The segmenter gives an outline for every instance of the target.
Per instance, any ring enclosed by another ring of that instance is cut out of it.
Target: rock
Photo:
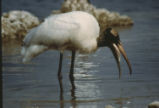
[[[32,14],[26,11],[22,11],[14,10],[15,11],[11,11],[7,13],[3,13],[3,14],[1,18],[2,34],[2,39],[3,39],[7,40],[5,39],[18,38],[23,38],[29,29],[30,29],[36,26],[40,23],[38,18],[36,17]]]
[[[151,103],[148,105],[148,108],[159,108],[159,101],[155,101]]]
[[[100,26],[100,32],[102,33],[104,29],[110,26],[128,26],[133,24],[133,22],[131,18],[125,15],[120,15],[119,13],[115,12],[111,12],[106,9],[99,9],[92,5],[89,0],[65,0],[60,10],[56,10],[52,12],[55,14],[64,13],[66,12],[78,10],[85,11],[95,16],[95,17],[98,21]],[[40,22],[38,18],[32,14],[26,11],[21,11],[15,10],[7,13],[3,13],[3,14],[1,17],[1,25],[2,29],[1,33],[2,35],[2,39],[5,40],[13,38],[23,38],[26,34],[28,30],[40,24]]]
[[[79,10],[81,11],[85,11],[95,16],[98,21],[101,28],[101,31],[107,27],[112,26],[129,26],[133,24],[133,22],[131,18],[125,15],[120,15],[119,13],[115,12],[111,12],[106,9],[97,8],[91,4],[90,4],[89,0],[65,0],[60,10],[53,11],[54,14],[63,13],[71,11],[75,11]]]

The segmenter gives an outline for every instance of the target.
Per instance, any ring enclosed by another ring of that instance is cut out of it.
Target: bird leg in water
[[[59,65],[58,72],[58,78],[61,79],[62,79],[62,73],[61,75],[62,65],[63,57],[63,53],[61,51],[60,53]]]
[[[75,51],[72,51],[71,64],[69,78],[70,76],[70,81],[72,86],[71,90],[71,94],[72,98],[71,100],[73,108],[77,107],[76,106],[75,98],[76,99],[75,93],[75,89],[74,78],[73,73],[74,75],[74,67],[75,55]]]
[[[72,97],[75,98],[74,89],[75,91],[74,78],[73,74],[74,72],[74,67],[75,55],[75,51],[72,51],[71,64],[70,71],[69,75],[71,84],[72,86],[71,93]],[[73,100],[74,100],[74,99],[73,99]]]
[[[63,101],[62,103],[63,99],[63,89],[62,78],[61,69],[62,71],[62,67],[63,53],[61,51],[60,53],[59,65],[58,72],[58,77],[60,88],[60,96],[61,106],[63,106]]]
[[[74,71],[74,67],[75,55],[75,51],[72,51],[71,64],[70,71],[69,75],[72,86],[74,89],[73,84],[72,82],[74,81],[74,76],[73,75]]]

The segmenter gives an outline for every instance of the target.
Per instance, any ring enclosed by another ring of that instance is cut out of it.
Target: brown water
[[[99,49],[93,54],[87,55],[83,55],[77,54],[76,56],[74,78],[75,76],[74,86],[75,84],[76,89],[72,89],[69,77],[70,58],[71,52],[64,52],[64,58],[62,71],[63,77],[63,92],[60,92],[60,87],[57,76],[59,55],[59,51],[48,51],[40,55],[27,64],[21,64],[21,58],[20,53],[21,47],[19,41],[12,41],[3,43],[2,49],[3,57],[2,55],[3,65],[3,104],[4,108],[103,108],[107,105],[111,105],[117,108],[145,108],[151,102],[155,100],[159,100],[159,28],[159,8],[156,4],[156,1],[131,1],[127,2],[123,0],[116,2],[114,0],[105,2],[94,0],[93,3],[99,7],[108,7],[110,10],[114,8],[115,11],[119,10],[121,13],[128,14],[134,20],[135,24],[132,28],[118,28],[121,39],[130,61],[132,65],[133,72],[132,76],[128,76],[128,69],[126,64],[123,58],[121,59],[122,71],[122,76],[120,80],[118,78],[118,70],[114,59],[112,54],[108,48],[103,48]],[[29,2],[25,1],[16,4],[16,5],[24,3],[31,3]],[[41,0],[32,2],[33,4],[37,2],[40,3]],[[57,1],[54,5],[59,3],[62,1]],[[36,11],[32,6],[31,10]],[[47,10],[51,9],[50,7],[45,9]],[[21,8],[25,5],[23,5],[19,8]]]

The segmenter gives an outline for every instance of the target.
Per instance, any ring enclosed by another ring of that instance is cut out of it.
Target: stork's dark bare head
[[[118,32],[111,28],[109,28],[104,31],[104,36],[106,40],[108,43],[108,44],[115,43],[117,44],[120,40],[118,33]]]
[[[128,65],[130,72],[131,75],[132,71],[130,63],[126,55],[126,53],[124,49],[120,40],[120,38],[118,34],[118,32],[111,28],[107,28],[104,32],[104,34],[100,37],[99,37],[97,41],[98,41],[98,47],[104,47],[106,46],[110,48],[116,60],[119,70],[119,77],[121,76],[121,72],[120,61],[120,54],[122,54]]]

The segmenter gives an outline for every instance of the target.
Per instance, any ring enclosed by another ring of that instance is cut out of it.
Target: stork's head
[[[118,32],[117,33],[114,29],[110,28],[108,28],[104,31],[104,35],[99,38],[98,41],[98,47],[102,47],[106,46],[110,48],[114,56],[118,66],[119,72],[119,77],[121,76],[121,72],[120,61],[120,54],[122,54],[128,65],[130,73],[131,75],[132,71],[131,66],[129,61],[127,57],[124,49],[121,42],[119,37]]]

